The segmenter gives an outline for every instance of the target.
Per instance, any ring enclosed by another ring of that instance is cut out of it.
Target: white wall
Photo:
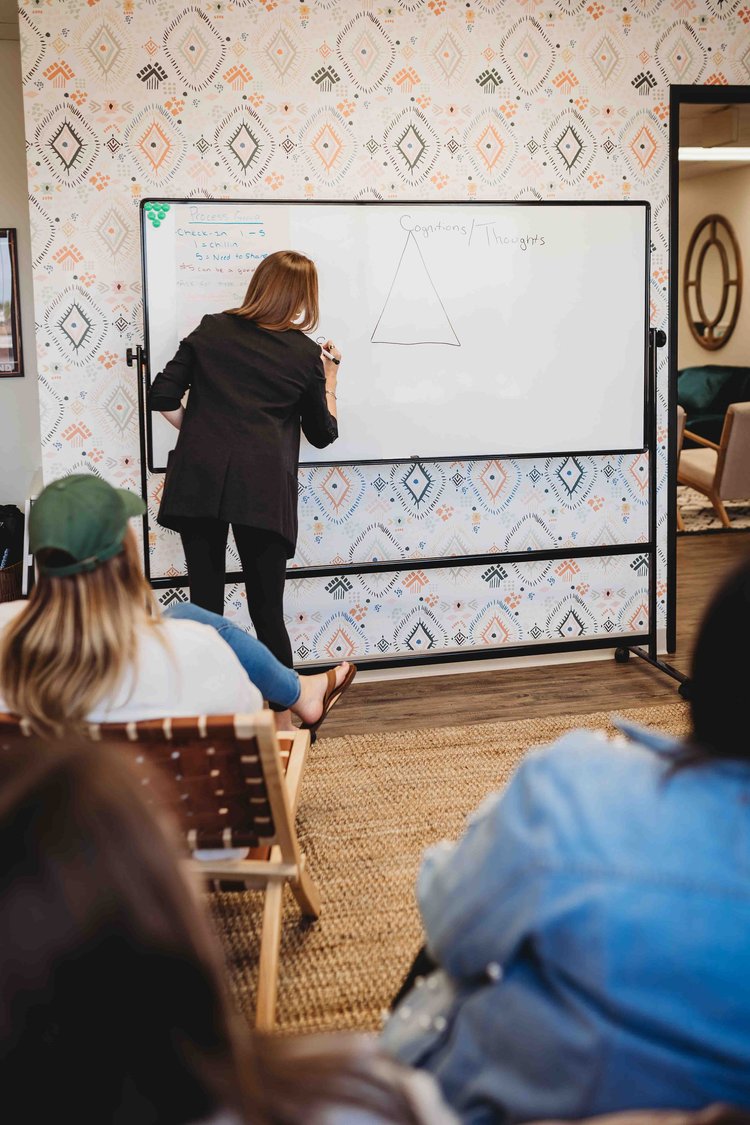
[[[23,346],[25,375],[21,378],[0,378],[0,503],[15,503],[22,507],[33,476],[41,460],[35,330],[34,321],[26,160],[19,42],[0,39],[0,151],[3,155],[0,170],[0,226],[16,228],[18,244]]]
[[[720,214],[730,222],[738,241],[746,279],[750,269],[750,167],[741,167],[684,180],[680,184],[679,254],[680,286],[678,368],[716,364],[750,366],[750,288],[746,280],[737,324],[731,337],[725,346],[713,352],[702,348],[692,336],[685,311],[682,293],[682,280],[687,249],[692,234],[700,220],[712,213]],[[715,305],[711,301],[707,306],[708,316]]]

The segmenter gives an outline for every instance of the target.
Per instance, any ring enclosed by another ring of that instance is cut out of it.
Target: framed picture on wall
[[[20,308],[16,230],[8,228],[0,228],[0,377],[15,377],[24,375],[23,364],[20,317]]]

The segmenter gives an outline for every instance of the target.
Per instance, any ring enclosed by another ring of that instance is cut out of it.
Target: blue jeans
[[[188,602],[174,605],[165,611],[164,616],[171,619],[187,619],[212,626],[235,653],[251,681],[268,701],[285,709],[294,705],[299,698],[301,688],[299,674],[281,663],[264,644],[224,617]]]

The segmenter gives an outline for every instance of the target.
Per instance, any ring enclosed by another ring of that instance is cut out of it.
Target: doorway
[[[750,262],[750,86],[672,86],[670,93],[670,176],[668,462],[668,549],[667,650],[675,652],[677,632],[677,481],[679,445],[678,399],[685,405],[687,430],[704,441],[720,446],[727,406],[731,402],[750,401],[750,293],[742,293],[742,261]],[[727,514],[732,535],[732,515],[742,510],[723,505],[720,482],[715,471],[721,455],[718,450],[687,437],[682,477],[694,471],[696,484],[714,486],[715,498],[697,490],[680,491],[680,504],[684,535],[722,528],[721,506]],[[747,525],[750,529],[750,484],[748,488]]]

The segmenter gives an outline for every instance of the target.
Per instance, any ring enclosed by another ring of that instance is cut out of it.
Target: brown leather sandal
[[[352,684],[357,672],[356,664],[350,664],[345,676],[340,684],[336,685],[336,668],[328,670],[326,674],[328,682],[323,701],[323,707],[321,715],[314,723],[302,723],[300,729],[310,730],[311,743],[315,743],[317,736],[317,731],[334,705],[338,702],[344,692]]]

